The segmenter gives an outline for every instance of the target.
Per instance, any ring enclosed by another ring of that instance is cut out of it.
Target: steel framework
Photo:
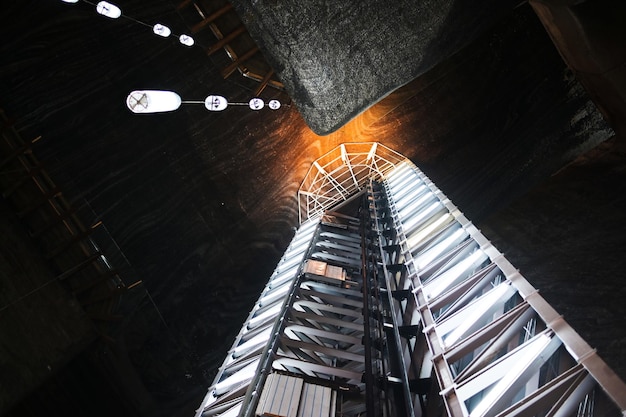
[[[400,326],[417,326],[425,338],[403,342],[403,358],[409,378],[427,378],[432,371],[436,377],[438,389],[449,416],[546,416],[591,415],[578,413],[582,404],[587,404],[597,383],[624,414],[626,407],[626,385],[608,367],[596,353],[539,294],[530,284],[434,184],[410,162],[399,166],[379,185],[373,184],[371,203],[376,230],[380,232],[378,241],[384,256],[383,273],[396,291],[408,291],[409,296],[402,302],[395,300],[393,310]],[[392,272],[386,265],[403,265]]]
[[[342,144],[321,157],[312,164],[299,189],[298,196],[300,223],[319,216],[323,213],[357,197],[363,193],[370,179],[381,179],[399,163],[405,160],[402,155],[379,143],[350,143]]]
[[[380,157],[381,145],[361,144],[361,150],[352,152],[344,145],[335,150],[343,162],[339,163],[332,152],[312,165],[316,175],[307,183],[320,192],[307,194],[306,220],[301,226],[243,326],[196,415],[201,416],[476,416],[592,416],[596,408],[603,414],[626,415],[626,385],[463,214],[409,160],[399,160],[392,151]],[[351,216],[327,210],[351,199],[347,192],[362,195],[360,209]]]

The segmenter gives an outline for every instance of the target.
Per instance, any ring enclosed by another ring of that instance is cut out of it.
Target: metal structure
[[[399,163],[405,160],[402,155],[381,144],[375,143],[349,143],[343,144],[324,155],[314,162],[307,173],[298,192],[298,198],[300,223],[310,218],[314,218],[319,216],[331,207],[335,207],[359,197],[366,189],[371,178],[382,178]]]
[[[313,166],[318,173],[309,184],[322,184],[318,199],[309,194],[312,215],[300,227],[236,339],[196,416],[239,416],[561,416],[626,415],[626,385],[459,210],[408,160],[385,161],[384,168],[360,172],[345,145],[334,151],[345,156],[343,169],[331,153]],[[361,166],[374,166],[375,155],[382,145],[370,145]],[[360,204],[341,205],[350,199],[345,190],[361,195]],[[339,195],[331,198],[330,187]]]

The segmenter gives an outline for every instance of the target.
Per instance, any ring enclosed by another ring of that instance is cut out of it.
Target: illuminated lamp
[[[281,106],[281,105],[280,101],[274,99],[269,101],[268,106],[270,109],[275,110],[279,109]]]
[[[183,34],[184,35],[180,35],[179,40],[181,44],[188,46],[193,46],[194,44],[194,39],[190,36]]]
[[[105,1],[100,1],[96,6],[96,11],[100,14],[107,17],[114,19],[120,17],[122,13],[120,8],[112,4]]]
[[[173,111],[179,108],[182,102],[180,96],[174,92],[157,90],[142,90],[131,92],[127,98],[126,103],[128,108],[134,113],[153,113]]]
[[[79,1],[77,0],[62,0],[63,2],[70,3],[76,3]]]
[[[412,227],[434,214],[435,210],[439,209],[441,207],[441,203],[439,201],[435,201],[422,211],[418,211],[410,214],[406,217],[402,219],[402,224],[405,231],[411,231]]]
[[[438,217],[438,218],[409,239],[406,241],[410,249],[416,246],[421,243],[441,226],[450,220],[451,216],[449,213],[444,213]]]
[[[171,31],[168,27],[158,23],[154,25],[153,30],[154,33],[159,36],[165,37],[169,37],[171,33]]]
[[[259,110],[263,108],[264,106],[264,102],[262,99],[258,98],[252,98],[249,102],[249,108],[253,110]]]
[[[418,271],[423,269],[439,256],[453,244],[457,243],[457,241],[465,237],[467,233],[464,228],[459,228],[451,235],[439,243],[418,256],[417,258],[419,261],[417,265]],[[413,246],[408,246],[412,249]]]
[[[496,303],[504,298],[509,298],[516,290],[510,285],[504,283],[503,282],[479,298],[480,301],[474,303],[467,307],[464,314],[464,319],[461,324],[454,329],[451,333],[445,336],[443,342],[445,347],[450,347],[465,335]]]
[[[208,111],[221,111],[225,109],[229,105],[225,97],[216,95],[209,95],[205,100],[204,104]]]
[[[236,106],[247,106],[253,110],[259,110],[263,108],[265,104],[263,100],[259,98],[252,98],[248,103],[229,102],[225,97],[218,95],[210,95],[203,101],[188,100],[183,101],[177,93],[171,91],[155,90],[135,90],[130,93],[126,100],[127,107],[134,113],[152,113],[167,112],[176,110],[183,104],[204,104],[207,110],[215,112],[224,110],[231,105]],[[276,102],[272,104],[272,108],[277,109],[281,107],[281,103],[276,100],[272,100]]]

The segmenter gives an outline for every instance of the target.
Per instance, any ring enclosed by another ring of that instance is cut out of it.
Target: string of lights
[[[251,99],[247,103],[233,102],[229,102],[225,97],[217,95],[210,95],[203,101],[183,101],[177,93],[171,91],[155,90],[137,90],[130,93],[126,101],[127,107],[134,113],[156,113],[167,112],[177,110],[183,104],[204,104],[207,110],[214,112],[224,110],[229,106],[247,106],[252,110],[258,111],[265,107],[265,103],[261,98],[255,97]],[[268,102],[267,107],[273,110],[278,110],[281,106],[280,101],[273,99]]]
[[[133,21],[144,26],[152,28],[154,34],[166,38],[173,34],[168,26],[158,23],[153,25],[143,22],[130,16],[124,15],[119,7],[106,1],[101,1],[96,4],[88,0],[61,0],[66,3],[76,3],[82,1],[95,7],[97,13],[110,19],[125,18]],[[184,45],[189,47],[193,46],[195,42],[193,38],[185,33],[180,35],[173,35],[178,38],[179,42]]]
[[[265,103],[261,98],[255,97],[251,99],[246,103],[229,102],[225,97],[217,95],[210,95],[203,101],[183,101],[177,93],[169,91],[155,90],[139,90],[130,92],[125,103],[130,111],[134,113],[156,113],[173,111],[177,109],[183,104],[204,104],[208,111],[223,111],[229,106],[247,106],[252,110],[260,110],[265,107]],[[173,34],[168,26],[158,23],[152,25],[123,14],[119,7],[106,1],[101,1],[96,4],[88,0],[61,0],[66,3],[76,3],[82,1],[95,7],[97,13],[110,19],[125,18],[144,26],[152,28],[154,34],[166,38]],[[190,47],[194,45],[195,41],[191,36],[185,34],[175,35],[181,44]],[[268,102],[268,107],[273,110],[278,110],[281,106],[280,101],[273,99]]]

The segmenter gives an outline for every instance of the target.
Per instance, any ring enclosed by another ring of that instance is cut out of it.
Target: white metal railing
[[[358,195],[365,189],[368,182],[372,178],[381,179],[397,165],[405,160],[403,156],[381,144],[375,142],[371,143],[348,143],[340,145],[316,160],[312,165],[304,179],[298,191],[299,217],[301,222],[313,217],[320,215],[326,211],[332,209]]]

